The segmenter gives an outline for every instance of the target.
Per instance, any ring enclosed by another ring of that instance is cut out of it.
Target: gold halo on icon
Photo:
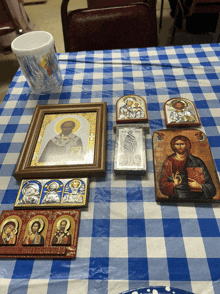
[[[124,95],[123,102],[126,103],[126,101],[136,101],[136,97],[131,95],[126,95],[125,97]]]
[[[70,220],[66,218],[61,218],[57,223],[57,229],[60,230],[60,224],[62,221],[66,221],[66,226],[64,231],[67,232],[69,230],[70,226]]]
[[[53,181],[47,185],[44,186],[46,187],[48,192],[50,192],[50,186],[53,185],[55,186],[56,185],[55,191],[57,191],[58,190],[60,186],[57,182]]]
[[[188,104],[189,103],[184,100],[180,99],[176,99],[172,100],[169,104],[169,106],[170,106],[175,109],[176,109],[174,106],[175,103],[180,102],[178,103],[183,103],[184,104],[184,108],[187,108]]]
[[[71,187],[75,187],[80,188],[82,184],[81,183],[79,180],[73,180],[69,185],[70,189]]]
[[[57,123],[55,127],[55,131],[59,134],[62,133],[61,126],[64,122],[71,121],[75,123],[75,127],[73,128],[72,133],[74,133],[78,131],[81,125],[78,119],[70,117],[68,118],[66,118],[61,120]]]
[[[40,223],[40,227],[38,231],[38,233],[42,231],[44,227],[44,221],[40,218],[35,218],[31,220],[28,226],[28,230],[30,234],[31,233],[32,235],[32,231],[31,228],[34,222],[39,222]]]
[[[139,108],[141,105],[141,103],[137,101],[136,101],[133,103],[138,105]]]
[[[35,193],[30,196],[37,195],[39,195],[39,186],[35,183],[33,183],[27,182],[25,186],[23,186],[22,191],[22,195],[24,196],[26,192],[27,189],[29,188],[33,188],[35,191]]]
[[[10,219],[7,219],[1,224],[0,231],[1,234],[4,227],[7,223],[13,222],[15,226],[15,234],[17,234],[18,225],[18,221],[16,219],[8,218]]]

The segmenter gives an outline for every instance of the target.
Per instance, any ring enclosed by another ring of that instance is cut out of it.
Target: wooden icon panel
[[[80,214],[80,210],[35,210],[33,211],[3,211],[0,217],[0,258],[73,258],[76,256],[76,252]]]
[[[157,131],[153,135],[154,172],[155,176],[155,195],[157,201],[209,202],[220,201],[220,185],[214,161],[211,152],[208,140],[204,133],[195,129],[166,129]]]

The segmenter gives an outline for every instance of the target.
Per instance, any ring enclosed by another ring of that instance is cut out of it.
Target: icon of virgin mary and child
[[[15,219],[9,219],[2,223],[0,230],[0,245],[14,245],[16,242],[17,235],[18,229],[18,221]]]

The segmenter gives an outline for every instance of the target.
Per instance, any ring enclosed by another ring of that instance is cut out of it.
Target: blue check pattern
[[[152,145],[151,139],[154,132],[165,127],[163,108],[164,102],[171,98],[182,97],[189,99],[195,103],[201,120],[201,130],[207,135],[218,172],[220,172],[220,59],[220,44],[201,45],[86,52],[58,54],[58,57],[64,83],[61,91],[41,96],[31,94],[27,82],[19,68],[13,79],[0,109],[0,166],[1,170],[0,185],[0,210],[13,209],[20,183],[15,180],[12,175],[20,152],[36,105],[99,102],[107,102],[108,113],[107,122],[107,162],[105,178],[91,178],[88,209],[82,209],[76,259],[72,260],[0,260],[0,283],[4,293],[40,293],[115,294],[131,289],[152,286],[169,286],[179,288],[196,293],[220,293],[220,204],[165,203],[155,203]],[[115,110],[116,101],[121,97],[130,94],[138,95],[146,99],[149,117],[149,125],[150,131],[146,138],[148,171],[146,176],[115,176],[113,172],[114,140],[113,125],[116,119]]]

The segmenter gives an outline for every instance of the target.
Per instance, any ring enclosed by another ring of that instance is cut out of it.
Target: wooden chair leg
[[[217,43],[220,33],[220,12],[219,15],[217,23],[216,28],[216,29],[213,40],[214,43]]]

